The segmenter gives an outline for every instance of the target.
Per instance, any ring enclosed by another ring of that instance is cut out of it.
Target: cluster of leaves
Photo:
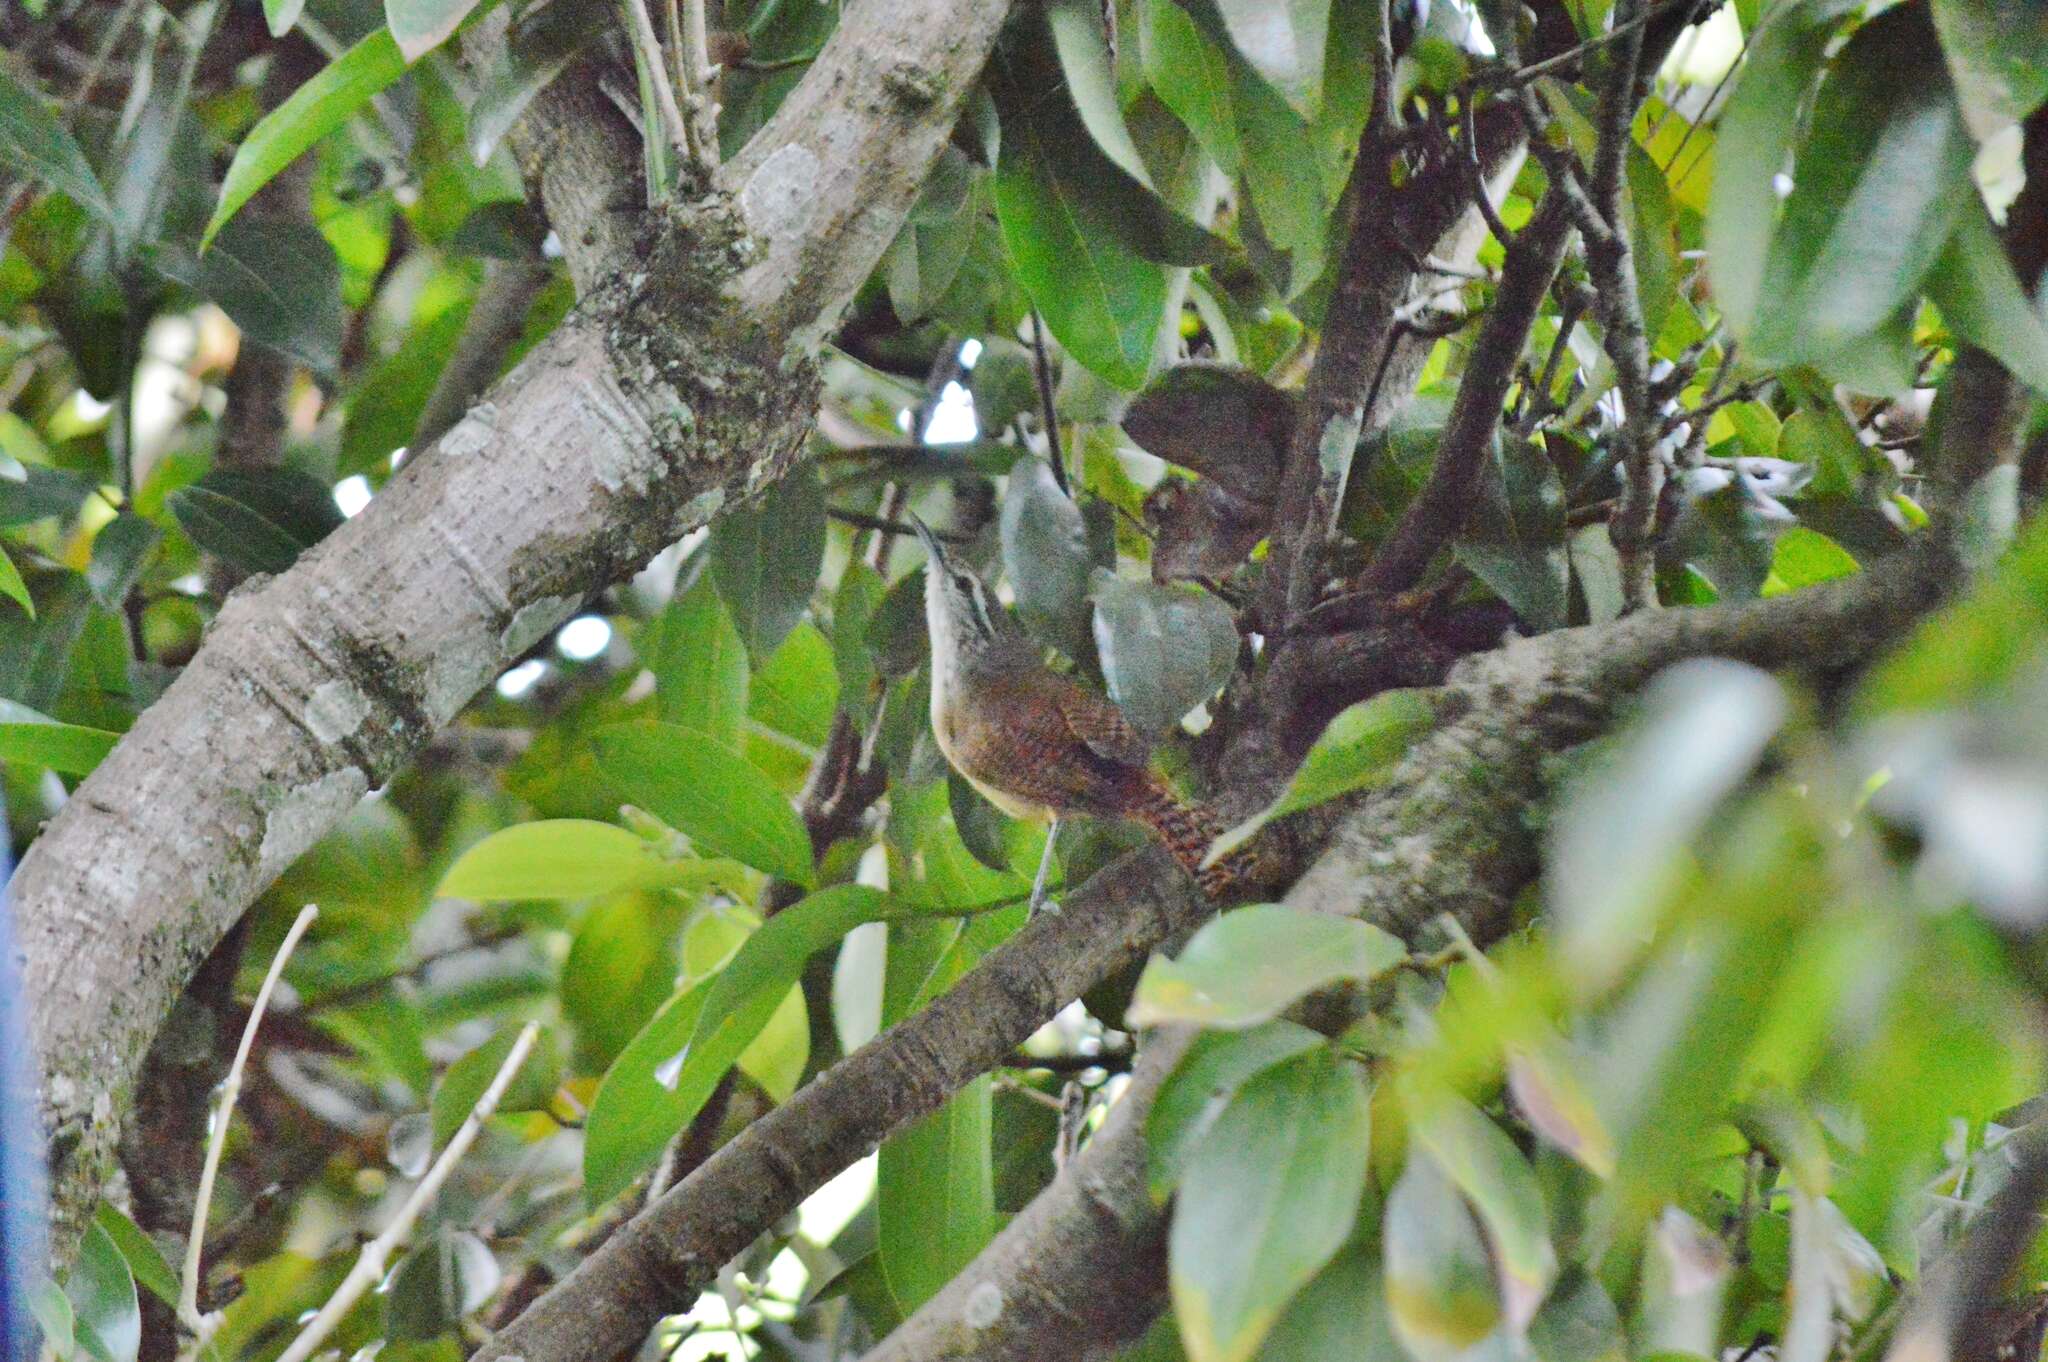
[[[1354,0],[1121,0],[1022,4],[952,143],[829,354],[817,457],[640,581],[592,603],[597,648],[543,645],[432,754],[287,873],[257,918],[247,969],[258,972],[298,903],[323,906],[262,1049],[218,1224],[244,1222],[218,1356],[271,1356],[348,1267],[347,1239],[458,1125],[526,1020],[546,1023],[540,1048],[409,1258],[334,1340],[388,1358],[452,1358],[508,1276],[564,1271],[628,1207],[673,1140],[707,1146],[945,988],[1016,929],[1044,833],[1008,822],[946,770],[930,739],[921,565],[888,527],[908,508],[959,535],[1049,653],[1100,682],[1177,763],[1184,722],[1248,657],[1237,607],[1258,584],[1300,373],[1320,336],[1349,222],[1343,195],[1374,100],[1377,6]],[[1986,807],[2015,787],[1983,734],[2031,732],[2040,546],[1989,597],[1947,622],[1970,646],[1912,651],[1865,691],[1852,729],[1826,733],[1759,676],[1676,677],[1560,815],[1537,927],[1495,950],[1419,959],[1368,926],[1247,908],[1032,1042],[1040,1059],[1112,1082],[1123,1028],[1179,1022],[1209,1028],[1152,1118],[1155,1190],[1174,1195],[1174,1314],[1143,1355],[1221,1357],[1705,1354],[1769,1333],[1791,1357],[1819,1357],[1998,1184],[2000,1114],[2028,1092],[2038,1054],[2002,944],[1959,900],[2029,927],[2048,878]],[[331,58],[268,109],[258,68],[208,59],[237,21],[225,2],[149,14],[112,40],[123,95],[50,107],[32,42],[0,67],[0,162],[50,191],[18,197],[0,271],[0,592],[0,762],[22,840],[185,661],[233,572],[279,572],[339,523],[332,485],[381,486],[413,432],[491,259],[545,259],[502,138],[535,92],[577,53],[624,49],[609,6],[518,4],[505,46],[464,74],[437,45],[481,11],[473,0],[265,0],[268,27]],[[1724,104],[1713,85],[1660,81],[1628,149],[1627,207],[1676,480],[1659,569],[1667,605],[1775,595],[1847,574],[1916,531],[1914,399],[1969,339],[2039,388],[2047,346],[1976,191],[2008,128],[2048,96],[2040,27],[1979,0],[1911,0],[1874,16],[1829,0],[1736,3],[1703,31],[1754,35]],[[761,1242],[669,1338],[761,1356],[842,1356],[930,1299],[1051,1176],[1059,1080],[1021,1059],[885,1146],[872,1175]],[[1576,261],[1526,342],[1512,406],[1442,580],[1538,631],[1615,615],[1613,369],[1582,317]],[[1494,241],[1431,284],[1413,319],[1439,339],[1399,420],[1358,449],[1337,517],[1339,567],[1369,555],[1426,479],[1472,345],[1447,319],[1483,316],[1502,257]],[[1395,10],[1402,175],[1429,165],[1503,80],[1510,14],[1443,3]],[[140,1300],[174,1294],[156,1243],[110,1207],[44,1322],[53,1342],[114,1362],[137,1355]],[[837,20],[832,4],[730,0],[751,59],[722,76],[720,138],[731,152],[767,119]],[[294,369],[280,466],[218,469],[221,315]],[[1366,782],[1430,714],[1400,694],[1345,712],[1257,825]],[[1303,995],[1349,983],[1378,1005],[1334,1040],[1281,1016]],[[1557,134],[1589,152],[1591,99],[1565,72],[1533,79]],[[1107,861],[1124,834],[1084,827],[1055,848],[1066,883]],[[7,20],[69,53],[93,8]],[[1548,185],[1533,161],[1506,186],[1500,217],[1521,226]],[[307,172],[308,214],[269,209],[265,192],[292,165]],[[827,817],[851,775],[872,780],[875,816]],[[1608,6],[1562,5],[1597,64]],[[571,304],[557,277],[506,364]],[[969,410],[976,438],[932,444],[934,417]],[[676,174],[651,138],[653,191]]]

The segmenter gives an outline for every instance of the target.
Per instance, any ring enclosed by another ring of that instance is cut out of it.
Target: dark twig
[[[915,531],[908,523],[900,520],[839,507],[828,507],[827,514],[830,518],[856,528],[869,530],[894,536],[909,536]],[[971,537],[954,532],[932,528],[933,535],[945,542],[963,544],[971,542]]]
[[[1055,481],[1062,493],[1072,496],[1057,413],[1052,376],[1044,337],[1045,327],[1042,317],[1035,308],[1031,312],[1034,371],[1041,410],[1041,419],[1044,425],[1048,443],[1047,451]]]

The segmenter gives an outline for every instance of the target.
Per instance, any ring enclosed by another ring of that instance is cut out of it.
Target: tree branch
[[[591,95],[572,86],[543,102],[520,159],[540,172],[541,195],[585,298],[574,313],[432,449],[419,451],[369,506],[279,578],[252,582],[228,600],[193,662],[76,793],[31,849],[14,881],[55,1169],[60,1253],[84,1227],[148,1042],[196,964],[267,883],[404,763],[484,685],[595,591],[776,477],[797,453],[816,407],[811,354],[896,232],[1002,22],[1002,7],[957,0],[909,0],[884,12],[850,11],[804,82],[705,198],[644,215],[607,197],[640,158],[619,155],[616,114],[563,123],[561,109]]]

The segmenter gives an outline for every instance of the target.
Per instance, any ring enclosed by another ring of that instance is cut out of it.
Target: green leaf
[[[322,70],[264,118],[243,139],[225,177],[219,202],[201,238],[200,249],[204,252],[222,227],[278,172],[329,133],[340,127],[375,95],[404,75],[406,62],[389,30],[380,27]]]
[[[1348,1236],[1364,1192],[1371,1119],[1365,1089],[1356,1072],[1319,1047],[1268,1068],[1245,1083],[1196,1151],[1181,1183],[1169,1232],[1168,1255],[1171,1293],[1191,1362],[1247,1362],[1292,1297],[1332,1258]]]
[[[644,838],[614,825],[591,820],[563,819],[523,823],[494,833],[467,849],[449,869],[434,892],[437,897],[457,897],[480,901],[511,900],[568,900],[590,898],[636,889],[696,885],[721,869],[714,863],[669,860]],[[730,864],[723,872],[736,879],[745,873]]]
[[[1861,27],[1837,57],[1816,101],[1810,134],[1795,166],[1795,182],[1769,250],[1761,288],[1773,305],[1758,312],[1749,336],[1753,357],[1782,361],[1821,360],[1879,330],[1905,304],[1934,265],[1975,189],[1971,177],[1973,150],[1924,5],[1890,8]],[[1725,126],[1717,146],[1726,152],[1730,136]]]
[[[1323,67],[1330,21],[1330,0],[1214,0],[1234,46],[1249,63],[1305,119],[1315,119],[1322,100]]]
[[[826,539],[824,491],[814,466],[807,463],[793,469],[752,503],[731,510],[716,524],[709,541],[712,576],[752,657],[763,660],[774,651],[804,614],[816,584]]]
[[[594,1207],[610,1201],[659,1160],[665,1147],[694,1115],[696,1108],[685,1109],[682,1093],[658,1081],[655,1075],[690,1038],[715,979],[706,979],[671,997],[622,1050],[602,1078],[586,1119],[583,1167],[585,1200]]]
[[[1665,1208],[1644,1251],[1638,1340],[1642,1356],[1661,1358],[1668,1355],[1709,1356],[1719,1352],[1723,1303],[1732,1269],[1722,1240],[1677,1206]]]
[[[880,573],[857,557],[844,569],[834,598],[831,637],[840,701],[850,714],[864,723],[871,719],[881,677],[869,641],[876,615],[887,594],[887,583]]]
[[[61,1359],[73,1358],[77,1350],[75,1313],[69,1299],[55,1281],[45,1276],[30,1286],[28,1293],[28,1307],[37,1327],[42,1331],[43,1341]]]
[[[886,1280],[899,1308],[907,1315],[935,1295],[985,1248],[998,1229],[994,1200],[991,1145],[993,1081],[982,1074],[940,1108],[883,1145],[878,1166],[879,1249]]]
[[[1612,980],[1642,947],[1678,877],[1683,851],[1717,804],[1753,766],[1790,712],[1784,690],[1768,674],[1723,659],[1680,663],[1656,678],[1643,694],[1641,714],[1598,766],[1573,783],[1554,820],[1548,866],[1548,898],[1556,925],[1558,948],[1576,980],[1595,989]]]
[[[478,1310],[496,1293],[502,1274],[490,1249],[472,1233],[456,1231],[444,1224],[436,1227],[423,1242],[402,1258],[381,1290],[383,1301],[384,1337],[392,1341],[426,1341],[455,1332],[464,1318]]]
[[[761,871],[800,884],[812,883],[814,872],[810,839],[796,811],[760,770],[732,750],[694,732],[667,723],[613,725],[596,733],[594,743],[599,769],[633,801],[688,836],[701,852],[730,856]]]
[[[105,1232],[119,1250],[137,1283],[148,1290],[166,1305],[176,1307],[180,1288],[178,1277],[154,1240],[111,1202],[102,1201],[95,1213],[95,1224]]]
[[[0,762],[45,767],[63,774],[82,776],[89,774],[119,741],[120,734],[92,728],[50,721],[0,722]]]
[[[2040,394],[2048,396],[2048,326],[2031,302],[1980,199],[1973,196],[1963,209],[1954,234],[1926,281],[1927,290],[1951,331],[1992,354],[2018,378]]]
[[[620,17],[614,7],[600,4],[550,5],[526,7],[514,17],[506,42],[495,49],[479,78],[478,91],[469,111],[468,142],[475,165],[481,167],[490,160],[500,142],[538,92],[552,82],[587,44],[613,29]]]
[[[384,0],[384,9],[389,30],[406,62],[411,63],[449,38],[477,5],[479,0]]]
[[[1330,721],[1275,802],[1217,838],[1205,858],[1213,863],[1251,839],[1270,821],[1379,783],[1414,741],[1435,723],[1435,706],[1426,691],[1394,689],[1348,707]]]
[[[1760,594],[1769,598],[1855,574],[1861,569],[1855,558],[1833,540],[1817,531],[1794,525],[1779,536],[1775,546],[1771,572]]]
[[[1380,1262],[1368,1244],[1354,1242],[1345,1246],[1289,1304],[1257,1354],[1259,1362],[1332,1362],[1336,1359],[1396,1360],[1402,1356],[1401,1345],[1393,1333],[1380,1280]],[[1591,1362],[1587,1357],[1572,1362]]]
[[[643,660],[655,677],[658,711],[663,721],[703,734],[726,747],[739,750],[747,708],[749,675],[746,648],[726,606],[708,578],[700,578],[694,586],[672,598],[655,625],[655,635],[644,650]]]
[[[1527,1330],[1530,1348],[1537,1362],[1626,1362],[1629,1356],[1627,1335],[1614,1304],[1598,1280],[1575,1268],[1568,1269]]]
[[[338,374],[344,319],[338,259],[326,238],[313,223],[253,216],[236,218],[211,239],[211,248],[197,258],[170,247],[160,248],[153,259],[158,270],[220,305],[251,341],[302,362],[323,378]]]
[[[468,1118],[510,1054],[522,1028],[508,1025],[493,1038],[474,1048],[450,1065],[436,1088],[431,1105],[434,1147],[444,1146]],[[544,1028],[521,1068],[504,1092],[496,1111],[500,1114],[542,1110],[550,1104],[561,1081],[559,1053],[551,1032]]]
[[[1476,493],[1476,502],[1454,547],[1454,557],[1498,594],[1537,633],[1564,626],[1568,607],[1568,566],[1565,549],[1566,522],[1564,485],[1548,455],[1536,443],[1512,437],[1496,440]]]
[[[263,6],[269,31],[273,37],[281,37],[295,25],[304,7],[305,0],[263,0]]]
[[[798,624],[756,670],[752,679],[749,717],[761,725],[813,746],[822,746],[827,741],[837,705],[838,681],[831,645],[817,628],[806,621]]]
[[[54,516],[68,518],[95,489],[92,480],[75,471],[31,464],[26,467],[21,481],[0,480],[0,527],[11,527]]]
[[[108,610],[122,610],[161,538],[161,532],[155,524],[132,512],[125,511],[99,529],[93,540],[91,559],[86,572],[86,579],[96,599]],[[0,569],[0,590],[6,590],[7,569]]]
[[[1242,161],[1230,65],[1222,50],[1207,39],[1188,12],[1173,0],[1145,0],[1140,11],[1139,47],[1147,79],[1163,103],[1185,124],[1226,175],[1236,176]]]
[[[17,568],[5,551],[4,546],[0,546],[0,593],[16,601],[31,620],[35,618],[36,613],[33,599]]]
[[[1503,1317],[1486,1244],[1468,1205],[1434,1160],[1420,1149],[1411,1149],[1403,1172],[1387,1199],[1381,1235],[1385,1294],[1394,1331],[1414,1358],[1448,1359],[1493,1334]]]
[[[1174,727],[1191,709],[1209,699],[1229,678],[1238,658],[1239,640],[1235,616],[1227,605],[1210,593],[1177,584],[1127,581],[1099,568],[1091,575],[1096,645],[1111,698],[1139,732],[1156,735]]]
[[[1164,1203],[1180,1183],[1188,1161],[1240,1087],[1253,1076],[1282,1061],[1324,1044],[1322,1037],[1310,1029],[1288,1021],[1273,1021],[1238,1032],[1208,1031],[1198,1036],[1175,1070],[1160,1087],[1147,1121],[1147,1179],[1154,1200]]]
[[[97,1222],[86,1230],[66,1290],[74,1310],[76,1338],[83,1352],[98,1362],[135,1362],[140,1349],[141,1321],[134,1277],[114,1240]]]
[[[787,1102],[801,1083],[809,1060],[810,1026],[803,989],[800,983],[790,986],[757,1036],[738,1057],[735,1067],[755,1083],[775,1103]]]
[[[343,519],[328,489],[297,470],[280,467],[253,472],[215,471],[172,494],[167,503],[178,523],[199,547],[251,572],[279,573],[288,569],[302,552],[339,527]]]
[[[1428,1154],[1470,1202],[1486,1232],[1499,1277],[1500,1295],[1508,1324],[1519,1333],[1530,1323],[1556,1276],[1559,1264],[1549,1236],[1542,1194],[1533,1171],[1508,1136],[1463,1098],[1424,1079],[1408,1087],[1409,1132],[1416,1145]]]
[[[1752,36],[1740,77],[1719,120],[1712,193],[1705,221],[1707,259],[1715,300],[1733,332],[1747,335],[1756,321],[1779,203],[1774,185],[1800,126],[1800,110],[1822,65],[1833,27],[1851,6],[1831,0],[1800,0],[1773,6],[1769,18]]]
[[[1932,0],[1931,11],[1942,49],[1974,134],[1980,142],[2006,125],[2024,118],[2048,99],[2048,14],[2037,5],[2008,3],[2004,0]]]
[[[999,508],[999,529],[1005,573],[1011,585],[1019,618],[1031,636],[1077,660],[1088,657],[1088,584],[1091,562],[1085,524],[1080,508],[1058,486],[1045,460],[1029,459],[1012,468]]]
[[[113,220],[113,208],[79,145],[33,90],[21,84],[10,71],[0,69],[0,163],[60,191],[103,220]]]
[[[1233,910],[1200,928],[1177,958],[1154,957],[1146,967],[1126,1015],[1131,1025],[1141,1027],[1176,1022],[1242,1030],[1270,1020],[1301,996],[1343,980],[1372,980],[1406,958],[1406,947],[1389,933],[1364,921],[1266,903]]]

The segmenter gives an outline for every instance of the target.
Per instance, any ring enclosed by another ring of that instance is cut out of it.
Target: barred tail
[[[1250,874],[1257,860],[1250,845],[1239,848],[1209,865],[1203,866],[1211,845],[1229,826],[1219,813],[1206,804],[1186,802],[1157,778],[1148,778],[1128,813],[1151,829],[1174,859],[1194,878],[1206,898],[1219,899]]]

